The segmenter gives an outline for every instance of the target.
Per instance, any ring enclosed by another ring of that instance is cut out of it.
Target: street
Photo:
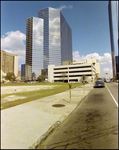
[[[106,83],[107,86],[109,90],[112,94],[115,100],[118,102],[118,85],[119,87],[118,83],[114,82],[110,82],[112,83]]]
[[[38,147],[38,149],[118,149],[118,106],[114,101],[115,98],[116,102],[118,99],[117,93],[118,89],[118,84],[116,83],[104,83],[106,84],[105,88],[94,88],[87,96],[79,106],[71,113],[57,129],[53,131],[49,137],[42,143]],[[110,91],[114,98],[112,98],[112,97],[109,92],[110,89]]]

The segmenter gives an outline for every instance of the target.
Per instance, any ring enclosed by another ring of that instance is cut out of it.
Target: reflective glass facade
[[[49,8],[49,64],[55,64],[56,66],[60,64],[61,64],[61,42],[60,27],[60,11],[56,9],[52,8]]]
[[[41,19],[33,17],[33,33],[32,37],[33,35],[33,39],[32,43],[33,42],[32,57],[32,74],[33,76],[35,72],[36,79],[41,73],[41,69],[43,69],[43,19]]]
[[[25,77],[25,64],[21,64],[21,77]]]
[[[111,46],[112,60],[113,76],[117,75],[116,74],[116,69],[115,56],[119,55],[118,54],[118,1],[109,1],[108,9],[109,13],[109,19],[110,35]]]
[[[53,64],[57,66],[58,65],[62,65],[62,62],[65,61],[72,61],[72,36],[71,29],[68,24],[64,17],[60,11],[60,10],[49,7],[44,9],[43,9],[38,12],[38,17],[44,19],[44,69],[48,68],[48,64],[49,65]]]
[[[63,61],[72,61],[72,36],[71,29],[68,24],[64,17],[60,11],[59,9],[55,9],[50,7],[43,9],[38,12],[38,18],[34,17],[32,17],[27,19],[26,38],[26,61],[25,74],[26,80],[36,80],[39,75],[41,74],[41,70],[43,69],[47,69],[48,65],[52,65],[53,64],[57,66],[62,64]]]
[[[41,73],[41,69],[43,69],[43,19],[38,18],[34,17],[32,17],[27,19],[26,40],[26,63],[25,74],[26,80],[36,80],[37,78]]]
[[[72,58],[72,34],[70,26],[69,26],[64,17],[62,14],[63,13],[60,13],[61,23],[60,21],[61,27],[61,62],[66,61],[73,61]]]
[[[48,18],[49,14],[48,8],[47,8],[45,9],[40,10],[39,14],[38,12],[38,17],[43,19],[44,21],[44,27],[43,32],[44,30],[44,35],[43,44],[44,42],[43,49],[43,59],[44,57],[43,62],[43,68],[47,68],[47,67],[49,63],[49,16]]]

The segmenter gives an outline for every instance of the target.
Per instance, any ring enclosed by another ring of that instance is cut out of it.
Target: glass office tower
[[[109,1],[108,9],[109,15],[109,19],[110,35],[111,47],[112,61],[113,77],[116,75],[116,63],[115,56],[119,55],[118,54],[118,1]]]
[[[62,14],[59,9],[56,9],[49,7],[38,11],[38,18],[34,17],[29,18],[27,19],[26,38],[26,59],[25,72],[25,76],[26,80],[36,80],[39,75],[41,75],[41,70],[46,69],[48,69],[48,65],[53,65],[57,66],[62,65],[63,61],[72,61],[72,34],[71,29],[67,22]]]
[[[25,64],[21,64],[21,80],[22,78],[25,79]]]
[[[50,65],[53,64],[57,66],[58,65],[62,65],[62,62],[65,61],[72,61],[72,34],[71,29],[64,17],[60,11],[60,10],[49,7],[41,10],[39,10],[38,15],[39,18],[43,18],[44,20],[44,56],[44,69],[47,69],[49,64]]]
[[[34,17],[29,18],[27,20],[26,37],[26,57],[25,74],[25,79],[28,80],[36,80],[37,78],[41,73],[41,69],[43,69],[43,19],[38,18]]]

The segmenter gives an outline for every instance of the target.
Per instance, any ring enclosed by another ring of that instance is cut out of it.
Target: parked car
[[[103,79],[101,78],[97,78],[97,81],[103,81]]]
[[[94,88],[99,87],[105,87],[105,85],[103,81],[96,81],[94,87]]]

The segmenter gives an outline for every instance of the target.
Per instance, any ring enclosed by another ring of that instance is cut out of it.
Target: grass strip
[[[9,101],[4,103],[1,102],[1,110],[15,106],[28,102],[32,101],[45,97],[60,93],[65,91],[69,90],[69,84],[67,83],[48,83],[46,84],[42,83],[42,85],[59,85],[61,86],[57,86],[50,89],[51,88],[38,90],[32,91],[27,91],[15,93],[7,94],[2,95],[1,98],[3,98],[7,96],[13,95],[18,96],[27,97],[23,99],[18,99],[13,101]],[[82,83],[72,83],[72,89],[78,87],[78,86],[82,86]],[[32,86],[35,84],[31,84]],[[37,83],[36,85],[38,85]]]

